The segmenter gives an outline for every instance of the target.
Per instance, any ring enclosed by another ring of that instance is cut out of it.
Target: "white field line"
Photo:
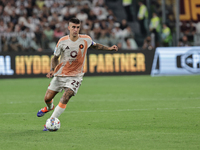
[[[92,100],[87,100],[83,102],[106,102],[104,101],[111,102],[123,102],[138,101],[152,101],[156,100],[157,101],[158,99],[147,99],[143,98],[145,99],[131,99],[133,100],[128,99],[112,100],[100,100],[96,99]],[[0,102],[0,105],[7,104],[14,104],[29,103],[31,104],[36,103],[44,103],[44,100],[42,99],[38,101],[17,101],[11,102],[13,101]],[[197,97],[193,98],[161,98],[158,100],[162,100],[160,101],[165,100],[189,100],[196,99],[200,99],[200,97]],[[76,102],[80,103],[84,101],[72,100],[70,100],[70,102]],[[59,99],[57,99],[53,102],[58,103],[59,101]]]
[[[129,112],[134,111],[147,111],[154,110],[158,111],[169,110],[174,110],[178,109],[176,110],[187,109],[200,109],[200,107],[187,107],[183,108],[153,108],[147,109],[149,108],[145,109],[127,109],[111,110],[90,110],[86,111],[88,110],[84,111],[67,111],[67,110],[63,113],[96,113],[97,111],[97,113],[101,112],[99,113],[110,112],[126,112],[131,111]],[[24,112],[20,113],[0,113],[2,115],[21,115],[30,114],[34,114],[34,113],[36,114],[37,112],[30,112],[24,113],[26,112],[22,113]]]

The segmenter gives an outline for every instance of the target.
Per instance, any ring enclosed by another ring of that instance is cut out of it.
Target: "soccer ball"
[[[47,119],[46,124],[46,128],[50,131],[58,131],[56,130],[60,129],[61,124],[59,119],[57,118],[52,117],[52,118]]]

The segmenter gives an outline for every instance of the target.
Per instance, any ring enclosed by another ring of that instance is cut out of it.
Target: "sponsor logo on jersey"
[[[78,54],[77,51],[72,51],[70,54],[71,57],[73,58],[77,57]]]

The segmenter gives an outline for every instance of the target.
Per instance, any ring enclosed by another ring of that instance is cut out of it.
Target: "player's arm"
[[[118,51],[118,47],[115,45],[114,45],[110,47],[97,43],[95,43],[90,47],[97,50],[103,50],[114,51]]]
[[[55,68],[58,64],[58,60],[59,56],[56,56],[54,55],[51,61],[51,68],[50,72],[46,75],[46,77],[51,78],[54,74],[54,70]]]

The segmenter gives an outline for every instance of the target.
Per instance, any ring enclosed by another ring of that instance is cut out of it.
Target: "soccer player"
[[[51,117],[55,117],[57,118],[63,113],[70,98],[76,94],[81,84],[84,73],[83,70],[86,54],[89,47],[99,50],[118,51],[118,47],[114,44],[111,48],[94,42],[90,37],[91,36],[79,34],[80,28],[80,20],[76,18],[69,19],[69,24],[68,28],[70,32],[69,34],[61,38],[60,39],[57,44],[54,53],[54,55],[51,61],[51,68],[50,72],[46,76],[49,78],[53,77],[47,90],[44,99],[46,106],[38,111],[37,116],[40,117],[44,116],[48,112],[54,109],[53,99],[58,92],[64,91],[59,103],[55,108],[54,112],[52,113]],[[45,125],[43,131],[47,131]],[[60,56],[60,62],[58,60]]]

